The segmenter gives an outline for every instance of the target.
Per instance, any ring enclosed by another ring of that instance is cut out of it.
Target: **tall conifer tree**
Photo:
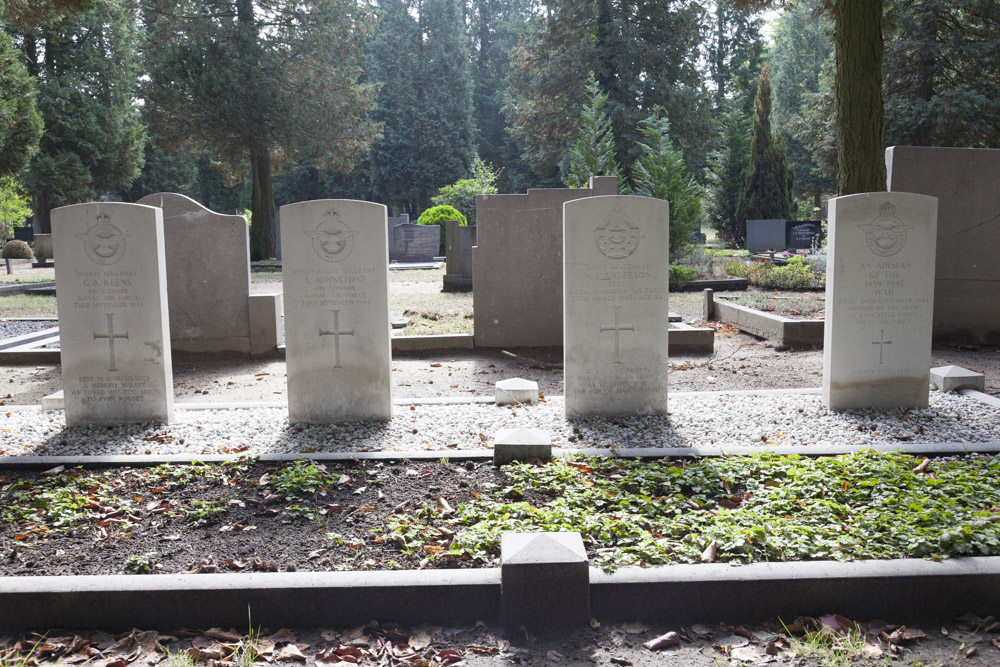
[[[753,134],[750,166],[744,178],[744,186],[737,208],[738,242],[745,242],[746,232],[746,219],[758,219],[793,218],[795,209],[793,196],[794,176],[786,160],[784,142],[772,135],[770,122],[771,108],[771,86],[768,67],[764,66],[760,74],[757,94],[754,105]]]
[[[41,232],[50,232],[51,208],[95,199],[102,194],[125,189],[139,173],[143,163],[144,133],[135,99],[139,70],[137,51],[140,38],[133,6],[124,0],[102,0],[92,10],[70,14],[39,27],[26,28],[22,36],[29,71],[38,77],[38,104],[45,126],[39,152],[32,161],[27,181],[35,197],[36,229]]]

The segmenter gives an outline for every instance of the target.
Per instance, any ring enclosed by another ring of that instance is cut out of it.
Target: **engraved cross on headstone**
[[[339,340],[340,336],[345,335],[354,336],[354,330],[340,330],[339,319],[339,310],[332,310],[333,316],[333,331],[326,331],[321,329],[319,333],[320,336],[330,335],[334,336],[335,360],[335,364],[334,368],[342,368],[340,354],[340,344]]]
[[[613,306],[614,312],[614,326],[602,326],[600,330],[602,332],[613,331],[615,335],[615,352],[614,363],[618,364],[622,363],[620,359],[620,331],[635,331],[633,325],[620,325],[620,310],[621,306]]]
[[[880,331],[880,341],[873,341],[872,344],[875,345],[879,345],[879,364],[881,365],[883,362],[883,356],[884,346],[888,344],[892,344],[892,341],[885,341],[884,338],[884,329]]]
[[[94,340],[103,339],[105,338],[109,340],[110,362],[109,372],[116,372],[115,347],[115,338],[128,339],[128,332],[121,334],[115,334],[113,324],[113,313],[107,313],[108,327],[108,334],[93,333]]]

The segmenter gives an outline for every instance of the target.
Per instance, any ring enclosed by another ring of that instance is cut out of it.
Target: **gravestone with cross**
[[[668,202],[648,197],[602,196],[567,202],[564,206],[564,351],[565,409],[567,418],[609,415],[666,414],[667,409],[669,218]]]
[[[936,198],[911,193],[867,193],[830,199],[824,354],[823,400],[830,409],[927,407],[933,314],[937,203]]]
[[[323,423],[370,419],[383,421],[391,417],[387,223],[385,206],[360,201],[340,200],[319,200],[286,205],[280,210],[283,229],[283,273],[286,332],[286,352],[289,419],[292,423]]]
[[[173,412],[172,373],[167,303],[162,210],[144,205],[117,203],[93,203],[62,207],[52,211],[52,245],[59,259],[55,267],[60,330],[61,364],[67,425],[128,423],[142,421],[169,422]]]

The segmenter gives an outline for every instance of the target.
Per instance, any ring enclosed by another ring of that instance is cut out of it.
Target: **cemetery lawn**
[[[16,294],[0,296],[4,318],[48,318],[57,317],[57,306],[56,297],[51,295],[39,295]]]
[[[808,458],[764,453],[745,457],[640,461],[609,458],[571,458],[544,464],[513,464],[498,470],[489,462],[371,461],[321,465],[304,461],[280,465],[239,458],[223,464],[165,465],[152,468],[75,469],[23,474],[0,469],[0,575],[43,575],[493,567],[499,565],[499,537],[504,531],[581,531],[592,563],[606,568],[677,563],[927,558],[1000,554],[1000,456],[972,456],[925,459],[900,454],[862,451],[847,456]]]

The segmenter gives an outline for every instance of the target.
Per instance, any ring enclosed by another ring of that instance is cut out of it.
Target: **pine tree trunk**
[[[42,186],[35,194],[35,220],[33,225],[34,233],[43,234],[51,234],[51,213],[52,207],[48,191]]]
[[[252,223],[250,231],[250,244],[251,260],[269,259],[275,257],[275,214],[270,157],[266,148],[254,148],[251,153],[252,177]]]
[[[916,91],[916,98],[929,103],[934,95],[934,72],[936,61],[938,18],[935,12],[931,10],[927,19],[926,29],[927,33],[918,50],[915,74],[917,82]],[[913,143],[918,146],[932,146],[932,119],[924,118],[915,129]]]
[[[836,97],[838,145],[838,191],[841,196],[865,192],[883,191],[886,187],[886,170],[884,161],[885,125],[882,91],[881,69],[883,57],[883,42],[881,28],[883,0],[835,0]]]

